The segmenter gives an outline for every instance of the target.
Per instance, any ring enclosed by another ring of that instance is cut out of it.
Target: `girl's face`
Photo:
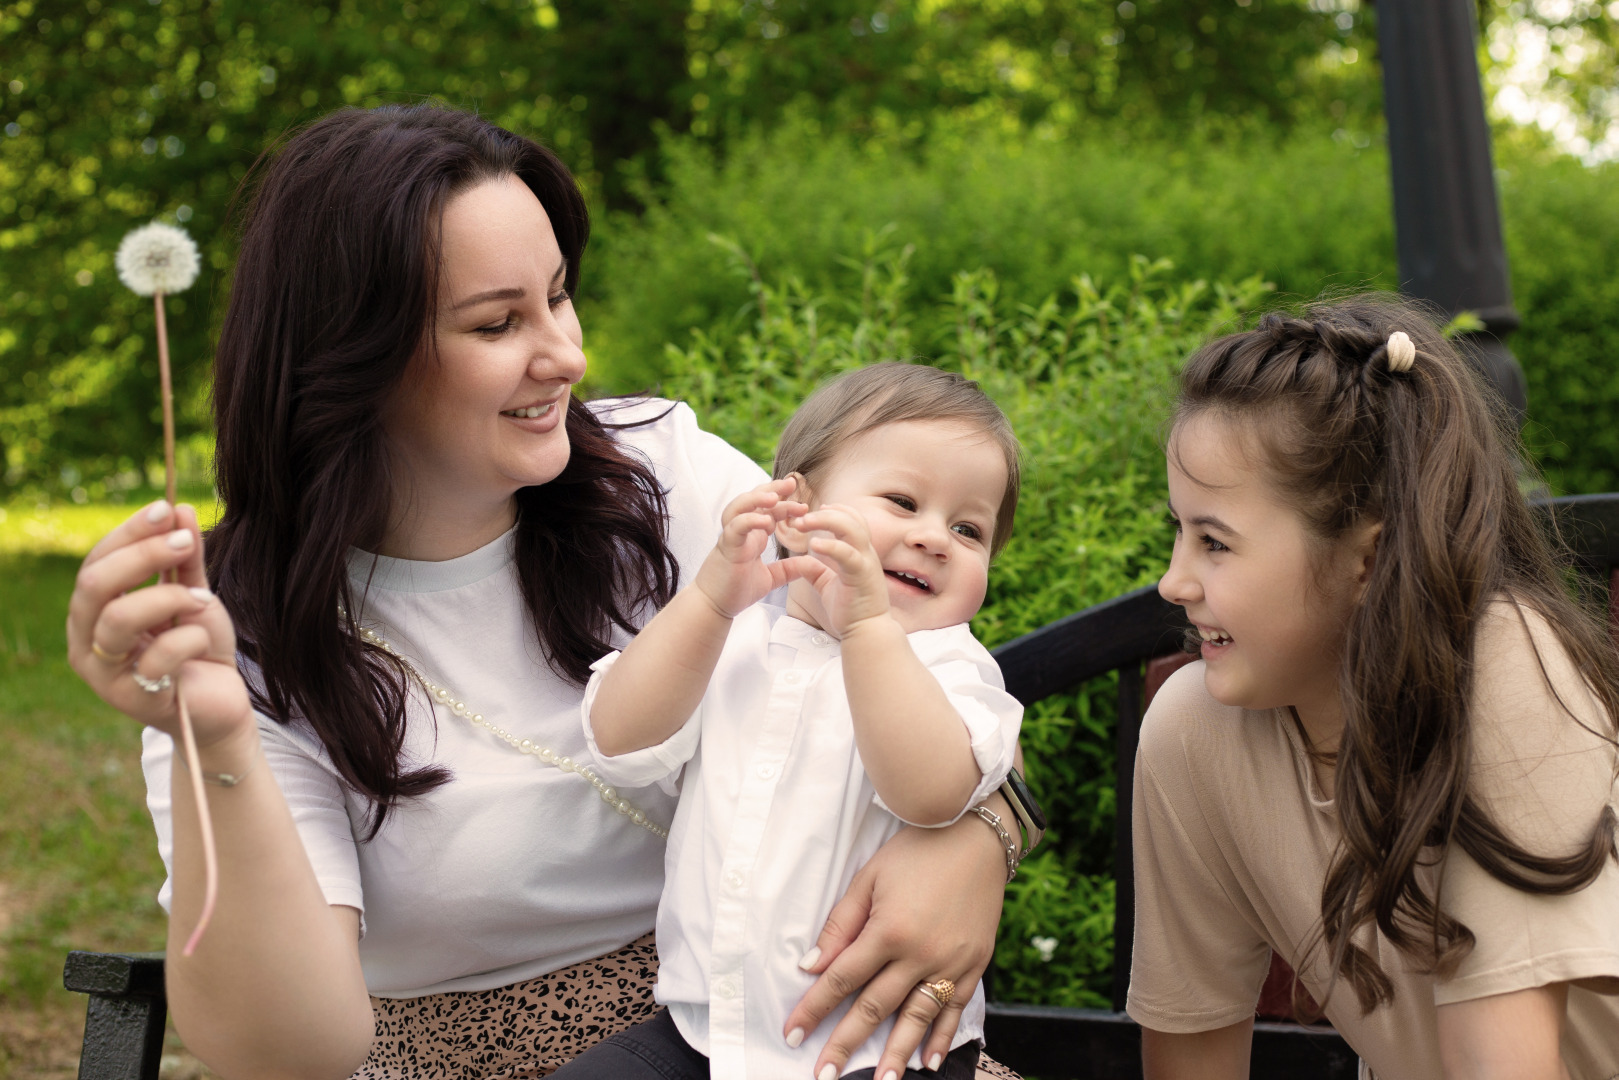
[[[571,388],[586,371],[580,324],[563,285],[565,264],[548,216],[533,192],[514,175],[478,184],[450,200],[443,213],[440,300],[432,354],[419,355],[390,406],[386,422],[394,464],[408,474],[410,499],[435,513],[485,514],[487,507],[508,505],[517,489],[554,480],[569,461],[570,447],[564,422]]]
[[[842,448],[812,487],[812,505],[840,504],[858,511],[868,527],[874,551],[886,574],[891,613],[907,633],[965,623],[977,612],[985,597],[994,525],[1009,479],[1004,452],[991,436],[967,424],[950,421],[908,421],[883,425],[864,433]],[[790,593],[822,627],[827,624],[818,594],[803,582],[793,582]]]
[[[1295,706],[1303,716],[1332,728],[1339,722],[1338,667],[1347,623],[1359,598],[1376,533],[1327,548],[1309,532],[1297,512],[1281,500],[1257,464],[1239,425],[1205,412],[1184,420],[1172,434],[1168,468],[1171,516],[1178,522],[1171,566],[1159,583],[1160,595],[1183,608],[1202,638],[1206,688],[1219,703],[1255,709]]]

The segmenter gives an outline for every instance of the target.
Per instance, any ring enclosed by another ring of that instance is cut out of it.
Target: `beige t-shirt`
[[[1221,705],[1207,694],[1200,661],[1175,673],[1156,697],[1143,723],[1134,787],[1135,939],[1127,1012],[1144,1027],[1181,1034],[1216,1029],[1252,1016],[1273,948],[1294,965],[1310,994],[1322,1001],[1331,975],[1319,951],[1309,964],[1300,955],[1320,917],[1320,890],[1340,834],[1334,806],[1320,791],[1296,729],[1286,710],[1253,711]],[[1573,1080],[1609,1080],[1619,1075],[1619,867],[1611,860],[1593,883],[1572,895],[1532,895],[1495,880],[1459,849],[1452,849],[1440,869],[1443,907],[1474,933],[1476,946],[1447,981],[1423,974],[1379,933],[1370,946],[1395,986],[1395,1002],[1362,1016],[1352,988],[1340,982],[1326,1005],[1326,1015],[1380,1080],[1430,1080],[1441,1075],[1435,1007],[1557,982],[1570,982],[1563,1054]],[[1473,790],[1499,824],[1532,853],[1566,855],[1582,847],[1605,803],[1619,806],[1619,753],[1567,716],[1542,676],[1530,637],[1513,606],[1501,602],[1486,615],[1476,645]],[[1611,733],[1605,715],[1542,619],[1526,612],[1540,659],[1563,702],[1587,725]]]

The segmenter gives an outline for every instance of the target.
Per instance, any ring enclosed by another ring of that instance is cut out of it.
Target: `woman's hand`
[[[984,823],[971,815],[944,829],[904,828],[857,873],[843,899],[834,907],[804,968],[821,976],[790,1014],[783,1034],[793,1046],[845,998],[858,995],[816,1059],[815,1075],[838,1076],[852,1054],[891,1013],[899,1012],[874,1076],[881,1080],[891,1071],[901,1077],[911,1054],[927,1034],[921,1061],[929,1067],[948,1053],[964,1007],[992,956],[1006,878],[1004,849]],[[944,1008],[916,986],[945,979],[957,984],[953,1000]]]
[[[67,636],[69,663],[102,699],[129,716],[173,735],[179,730],[175,694],[171,687],[153,693],[141,687],[135,675],[150,683],[182,679],[200,750],[254,727],[246,688],[236,667],[234,629],[221,603],[208,591],[195,509],[159,501],[136,513],[95,546],[82,564],[69,605]],[[170,569],[178,569],[178,583],[141,584]]]

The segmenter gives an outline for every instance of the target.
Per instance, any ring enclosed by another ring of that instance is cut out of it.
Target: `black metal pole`
[[[1469,336],[1468,344],[1489,379],[1521,421],[1526,407],[1526,387],[1521,369],[1502,339],[1520,324],[1513,304],[1495,187],[1490,142],[1476,56],[1478,38],[1473,0],[1376,0],[1376,15],[1383,71],[1400,280],[1406,294],[1434,302],[1451,315],[1470,310],[1484,322],[1486,331]]]

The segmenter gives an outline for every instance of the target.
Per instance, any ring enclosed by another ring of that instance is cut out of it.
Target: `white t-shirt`
[[[797,967],[855,874],[904,823],[883,806],[859,760],[843,678],[838,640],[770,605],[759,603],[737,616],[704,698],[690,720],[666,742],[614,758],[593,753],[601,776],[623,788],[658,784],[681,793],[666,856],[667,879],[658,911],[659,976],[656,991],[688,1043],[709,1057],[713,1077],[810,1077],[819,1050],[850,1003],[841,1004],[796,1051],[781,1035],[789,1012],[816,979]],[[963,624],[907,636],[918,657],[945,689],[983,776],[963,812],[1000,786],[1012,763],[1023,708],[1007,693],[995,660]],[[983,1038],[983,990],[974,988],[953,1044]],[[845,1072],[876,1066],[892,1023],[889,1019],[849,1058]],[[594,752],[588,711],[603,674],[619,654],[599,660],[584,697],[584,730]],[[921,1069],[920,1054],[912,1054],[911,1068]]]
[[[344,785],[309,725],[257,717],[262,742],[328,903],[359,908],[365,920],[360,955],[369,991],[377,996],[403,998],[450,990],[475,991],[510,985],[620,947],[651,930],[662,882],[663,842],[608,807],[582,777],[546,766],[443,709],[430,710],[424,693],[413,684],[407,719],[406,760],[448,766],[454,779],[426,795],[399,804],[375,839],[362,843],[369,804]],[[497,725],[575,758],[588,753],[578,720],[581,690],[555,675],[542,658],[520,591],[510,532],[478,551],[446,562],[414,562],[353,553],[349,571],[363,602],[359,616],[430,680],[450,690]],[[648,458],[668,495],[669,539],[685,580],[715,543],[724,504],[767,479],[762,469],[718,438],[700,431],[690,408],[678,404],[661,421],[619,432],[620,441]],[[142,758],[164,866],[171,867],[170,738],[148,728]],[[674,799],[655,788],[622,793],[662,825],[673,819]],[[646,400],[603,415],[615,424],[655,416],[671,403]],[[167,907],[172,886],[166,882],[158,899]]]

